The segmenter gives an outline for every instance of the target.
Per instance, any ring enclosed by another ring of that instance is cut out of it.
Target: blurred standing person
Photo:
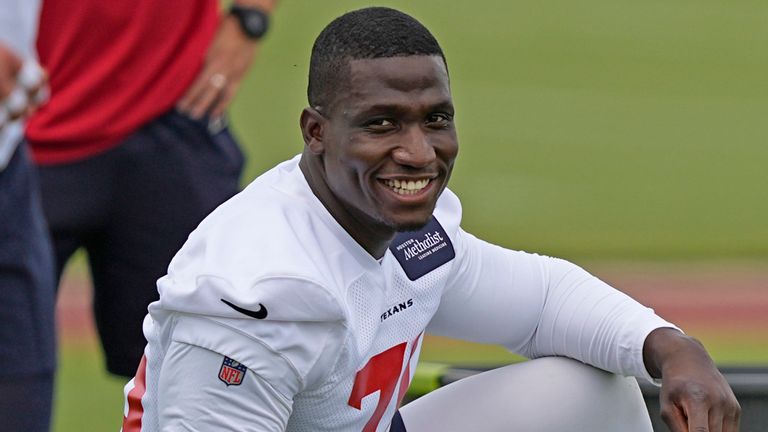
[[[143,0],[124,2],[44,0],[37,45],[41,62],[50,74],[51,100],[30,119],[25,135],[39,168],[44,209],[54,244],[59,278],[68,259],[81,246],[87,251],[94,285],[93,307],[98,331],[105,353],[108,372],[126,377],[134,374],[145,345],[141,325],[148,304],[158,297],[155,280],[164,274],[171,257],[205,215],[238,191],[244,156],[226,127],[225,112],[257,52],[275,0],[235,0],[228,12],[221,16],[217,0]]]
[[[41,207],[36,174],[25,147],[19,144],[22,139],[22,118],[34,109],[43,92],[44,80],[34,52],[34,41],[40,2],[29,0],[0,0],[0,357],[0,424],[3,431],[14,432],[36,432],[49,430],[50,423],[55,363],[54,309],[55,289],[52,251]]]

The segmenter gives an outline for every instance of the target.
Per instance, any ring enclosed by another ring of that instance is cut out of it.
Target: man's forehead
[[[367,59],[352,59],[348,61],[349,80],[351,84],[364,86],[368,80],[381,80],[396,86],[402,85],[407,86],[430,86],[436,83],[447,85],[449,80],[446,67],[442,57],[435,55],[414,55],[410,56],[403,56]]]
[[[451,104],[450,86],[445,64],[440,56],[410,56],[349,60],[346,79],[339,85],[335,103],[343,105],[344,112],[350,109],[357,111],[363,109],[396,105],[420,102],[430,104]]]

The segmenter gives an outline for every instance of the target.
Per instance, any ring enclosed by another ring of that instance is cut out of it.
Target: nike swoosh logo
[[[224,303],[236,311],[253,318],[258,319],[265,319],[268,314],[267,308],[263,304],[259,303],[260,308],[256,311],[251,310],[240,307],[224,299],[219,299]]]

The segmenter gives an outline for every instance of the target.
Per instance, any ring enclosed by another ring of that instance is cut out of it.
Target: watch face
[[[260,14],[248,14],[244,19],[244,24],[247,28],[249,33],[253,35],[263,35],[266,29],[265,21],[264,17]]]
[[[269,21],[268,15],[264,12],[258,9],[239,6],[234,6],[229,10],[238,20],[241,27],[246,36],[252,39],[257,39],[263,36],[267,32]]]

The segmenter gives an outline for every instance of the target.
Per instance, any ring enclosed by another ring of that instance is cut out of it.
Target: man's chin
[[[432,220],[434,209],[432,205],[429,209],[423,208],[408,210],[385,216],[382,220],[391,228],[398,232],[402,232],[417,231],[421,229]]]
[[[395,228],[397,232],[404,232],[417,231],[423,228],[431,220],[431,216],[425,220],[413,221],[401,222],[394,225],[394,229]]]

